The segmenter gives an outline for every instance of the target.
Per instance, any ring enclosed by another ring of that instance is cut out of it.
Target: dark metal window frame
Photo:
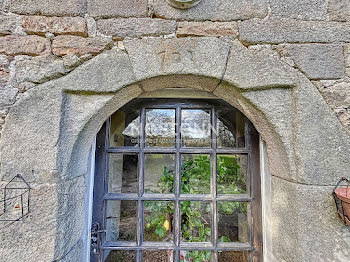
[[[186,100],[168,99],[135,99],[127,105],[133,107],[138,106],[142,109],[140,113],[141,125],[140,143],[138,147],[109,147],[111,118],[106,121],[97,136],[96,149],[96,162],[93,211],[93,222],[97,222],[101,225],[99,238],[99,256],[92,249],[91,254],[91,261],[103,261],[103,250],[136,250],[136,262],[142,262],[142,250],[174,250],[174,261],[180,261],[180,250],[203,250],[214,251],[212,260],[217,261],[217,251],[249,251],[249,261],[262,261],[262,236],[261,213],[260,169],[259,156],[259,137],[257,132],[250,121],[246,118],[245,129],[245,148],[217,148],[215,130],[211,131],[211,147],[185,148],[181,146],[181,109],[200,109],[211,110],[211,123],[213,130],[217,128],[217,109],[230,107],[233,111],[238,110],[223,101],[211,99],[207,100],[199,99]],[[137,200],[137,235],[136,242],[119,241],[115,242],[106,242],[105,233],[106,211],[105,207],[108,200]],[[143,242],[143,204],[145,200],[161,201],[170,200],[175,202],[174,213],[174,239],[173,243],[165,242]],[[181,235],[180,220],[181,222],[180,201],[211,201],[211,218],[213,222],[211,226],[211,242],[200,243],[196,242],[180,242]],[[217,242],[218,235],[217,212],[217,201],[225,201],[246,202],[248,207],[247,211],[249,242],[245,243],[238,243],[234,242],[224,243]],[[145,157],[146,153],[176,154],[176,165],[174,187],[174,194],[144,194],[144,169]],[[238,195],[217,194],[216,181],[216,158],[217,154],[229,154],[244,155],[248,156],[247,179],[247,193]],[[211,193],[206,195],[198,194],[181,194],[181,154],[209,154],[211,158]],[[138,154],[138,193],[133,194],[125,193],[108,193],[108,156],[115,153]],[[145,139],[146,109],[166,109],[176,109],[175,129],[176,138],[174,147],[151,148],[146,146]]]

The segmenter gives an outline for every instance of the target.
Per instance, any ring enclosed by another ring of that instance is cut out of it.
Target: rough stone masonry
[[[328,106],[329,111],[336,116],[346,132],[350,132],[350,0],[204,0],[196,6],[187,10],[179,10],[172,7],[163,0],[0,0],[0,143],[2,129],[7,123],[12,108],[26,98],[28,91],[48,86],[52,82],[79,70],[96,57],[116,49],[124,51],[129,48],[130,52],[137,52],[130,43],[137,39],[158,43],[166,39],[190,41],[207,37],[214,38],[230,43],[234,41],[239,42],[243,51],[251,55],[272,57],[281,61],[284,66],[294,69],[311,81]],[[63,183],[65,190],[56,189],[56,178],[51,177],[34,185],[34,202],[40,203],[47,200],[44,211],[49,214],[45,220],[45,227],[55,227],[58,218],[64,220],[64,215],[56,215],[58,208],[54,203],[63,201],[68,195],[78,191],[80,195],[74,197],[83,199],[82,182],[74,180]],[[77,254],[82,247],[81,232],[75,232],[78,237],[66,242],[65,246],[55,247],[51,245],[55,240],[42,244],[49,254],[47,260],[33,248],[26,256],[27,261],[80,261]],[[314,185],[297,179],[292,195],[293,199],[302,202],[304,208],[309,204],[302,196],[307,190],[311,190],[315,201],[329,192],[333,185],[325,177],[319,177]],[[333,261],[350,261],[350,251],[343,250],[340,244],[336,248],[342,256],[320,257],[310,249],[310,257],[316,260],[304,260],[297,253],[289,252],[282,244],[289,245],[283,241],[275,247],[276,261]],[[292,235],[301,235],[309,230],[311,235],[309,239],[303,240],[302,244],[307,248],[307,240],[311,242],[328,237],[319,233],[313,233],[306,221]],[[276,189],[275,196],[288,191],[292,187],[287,179],[279,179],[277,175],[272,181]],[[44,231],[37,221],[33,228],[52,239],[52,231]],[[349,229],[340,228],[339,239],[349,239]],[[263,95],[253,98],[260,101],[262,108],[274,99],[265,100]],[[22,229],[20,246],[26,246],[25,240],[29,233]],[[282,94],[276,94],[276,105],[287,98]],[[294,162],[297,167],[300,159],[309,156],[296,154]],[[12,259],[7,257],[7,261],[19,261],[24,258],[17,254]],[[282,210],[277,210],[274,215],[277,220],[284,215]],[[291,107],[297,101],[291,100],[285,101],[285,107]],[[290,243],[297,245],[287,231],[284,239],[290,239]],[[326,211],[333,212],[331,205],[327,197]],[[58,192],[57,199],[50,195],[50,189]],[[335,159],[341,159],[342,151],[335,152]],[[11,242],[10,234],[6,236],[1,242]],[[251,80],[256,77],[257,70],[251,70]],[[297,212],[310,212],[299,207],[294,207]],[[296,173],[307,168],[299,164],[300,169],[294,168]],[[288,147],[293,155],[294,144],[290,143]],[[145,57],[136,57],[134,62],[141,62]],[[234,70],[234,64],[228,64],[227,70]],[[15,243],[10,243],[13,247],[12,253],[17,252]],[[279,118],[278,114],[266,117]],[[264,68],[260,68],[259,74],[263,74]],[[281,123],[281,132],[286,132]],[[143,51],[149,51],[147,45]],[[272,77],[278,79],[278,73]],[[320,225],[323,229],[329,225]],[[323,120],[319,117],[315,122]],[[45,183],[51,184],[45,188]],[[50,210],[51,203],[54,208]],[[313,152],[316,158],[317,152]]]

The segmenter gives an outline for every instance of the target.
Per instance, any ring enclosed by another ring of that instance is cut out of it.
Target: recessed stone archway
[[[279,56],[267,49],[251,51],[238,42],[215,38],[197,38],[169,39],[149,38],[136,40],[124,41],[125,46],[102,53],[78,68],[68,75],[41,85],[31,90],[11,109],[2,133],[1,145],[1,178],[6,181],[15,173],[22,173],[33,184],[34,211],[20,227],[8,227],[1,238],[6,238],[18,230],[26,236],[17,243],[25,250],[17,254],[13,261],[19,261],[25,257],[27,261],[48,260],[64,260],[67,256],[79,257],[84,226],[84,206],[85,180],[89,151],[93,140],[100,127],[111,114],[132,99],[144,92],[167,88],[180,87],[204,90],[228,102],[239,109],[251,120],[266,142],[267,146],[275,196],[284,190],[288,196],[296,197],[304,204],[309,194],[300,184],[326,187],[335,183],[344,171],[350,171],[350,143],[346,133],[312,84],[302,75],[279,60]],[[296,245],[282,246],[278,243],[288,243],[289,235],[282,234],[285,228],[293,229],[309,220],[317,225],[317,220],[308,213],[306,217],[299,213],[294,221],[287,221],[288,216],[299,212],[297,204],[291,209],[277,199],[272,199],[275,227],[273,233],[273,251],[277,257],[282,257],[281,250],[305,257],[303,230],[298,230]],[[36,250],[24,248],[32,241],[46,242]],[[341,227],[336,223],[326,230],[333,234],[340,233]],[[50,219],[44,223],[39,224],[43,213],[50,213]],[[42,199],[42,192],[46,192],[47,199]],[[326,221],[333,221],[328,213]],[[46,234],[41,233],[44,225]],[[300,192],[306,198],[300,198]]]

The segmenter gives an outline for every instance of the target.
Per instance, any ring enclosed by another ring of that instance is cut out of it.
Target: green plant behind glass
[[[206,202],[194,201],[183,201],[181,204],[181,221],[182,237],[188,242],[208,242],[211,234],[211,228],[207,218],[210,217],[210,204]],[[209,194],[210,186],[210,160],[209,156],[197,155],[195,157],[185,159],[182,164],[181,177],[181,194]],[[218,192],[225,194],[234,194],[245,193],[246,178],[240,174],[240,166],[237,156],[234,155],[217,156],[217,178]],[[144,206],[149,208],[151,215],[146,217],[147,229],[153,232],[157,238],[162,239],[166,236],[168,230],[172,231],[172,219],[174,211],[174,207],[172,202],[152,201],[146,201]],[[157,184],[162,193],[174,193],[174,171],[165,166],[162,175]],[[221,214],[230,215],[237,211],[241,212],[246,210],[245,205],[237,202],[228,202],[220,201],[217,208]],[[186,257],[192,261],[210,261],[210,251],[197,252],[193,251],[187,253]],[[223,236],[218,240],[221,242],[231,242],[232,240],[227,236]],[[167,228],[167,222],[171,226]]]

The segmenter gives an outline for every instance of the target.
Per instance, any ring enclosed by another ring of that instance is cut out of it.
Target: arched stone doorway
[[[16,261],[58,260],[70,257],[79,259],[83,251],[82,239],[85,225],[85,175],[87,171],[89,151],[95,135],[109,116],[132,99],[142,94],[158,89],[181,87],[207,91],[231,104],[247,116],[266,142],[272,180],[272,229],[270,233],[272,253],[278,259],[308,257],[316,254],[321,258],[324,253],[337,255],[332,250],[346,250],[346,240],[333,245],[332,236],[343,234],[341,225],[334,222],[331,200],[327,194],[330,188],[345,172],[350,170],[350,144],[348,136],[310,81],[297,71],[285,64],[271,51],[263,48],[251,50],[238,42],[209,37],[197,39],[144,39],[124,41],[125,46],[102,53],[62,78],[48,82],[28,91],[25,96],[14,105],[6,120],[1,139],[1,178],[6,181],[14,173],[21,173],[32,183],[34,207],[26,222],[6,228],[1,236],[4,254]],[[326,204],[317,217],[304,210],[311,198]],[[322,242],[313,253],[309,254],[308,230],[310,226]],[[13,235],[20,235],[20,231],[26,237],[19,237],[16,242],[23,251],[13,257],[12,248],[7,248]],[[42,242],[33,255],[28,243]],[[43,220],[42,213],[48,214]],[[322,236],[329,235],[327,239]]]

